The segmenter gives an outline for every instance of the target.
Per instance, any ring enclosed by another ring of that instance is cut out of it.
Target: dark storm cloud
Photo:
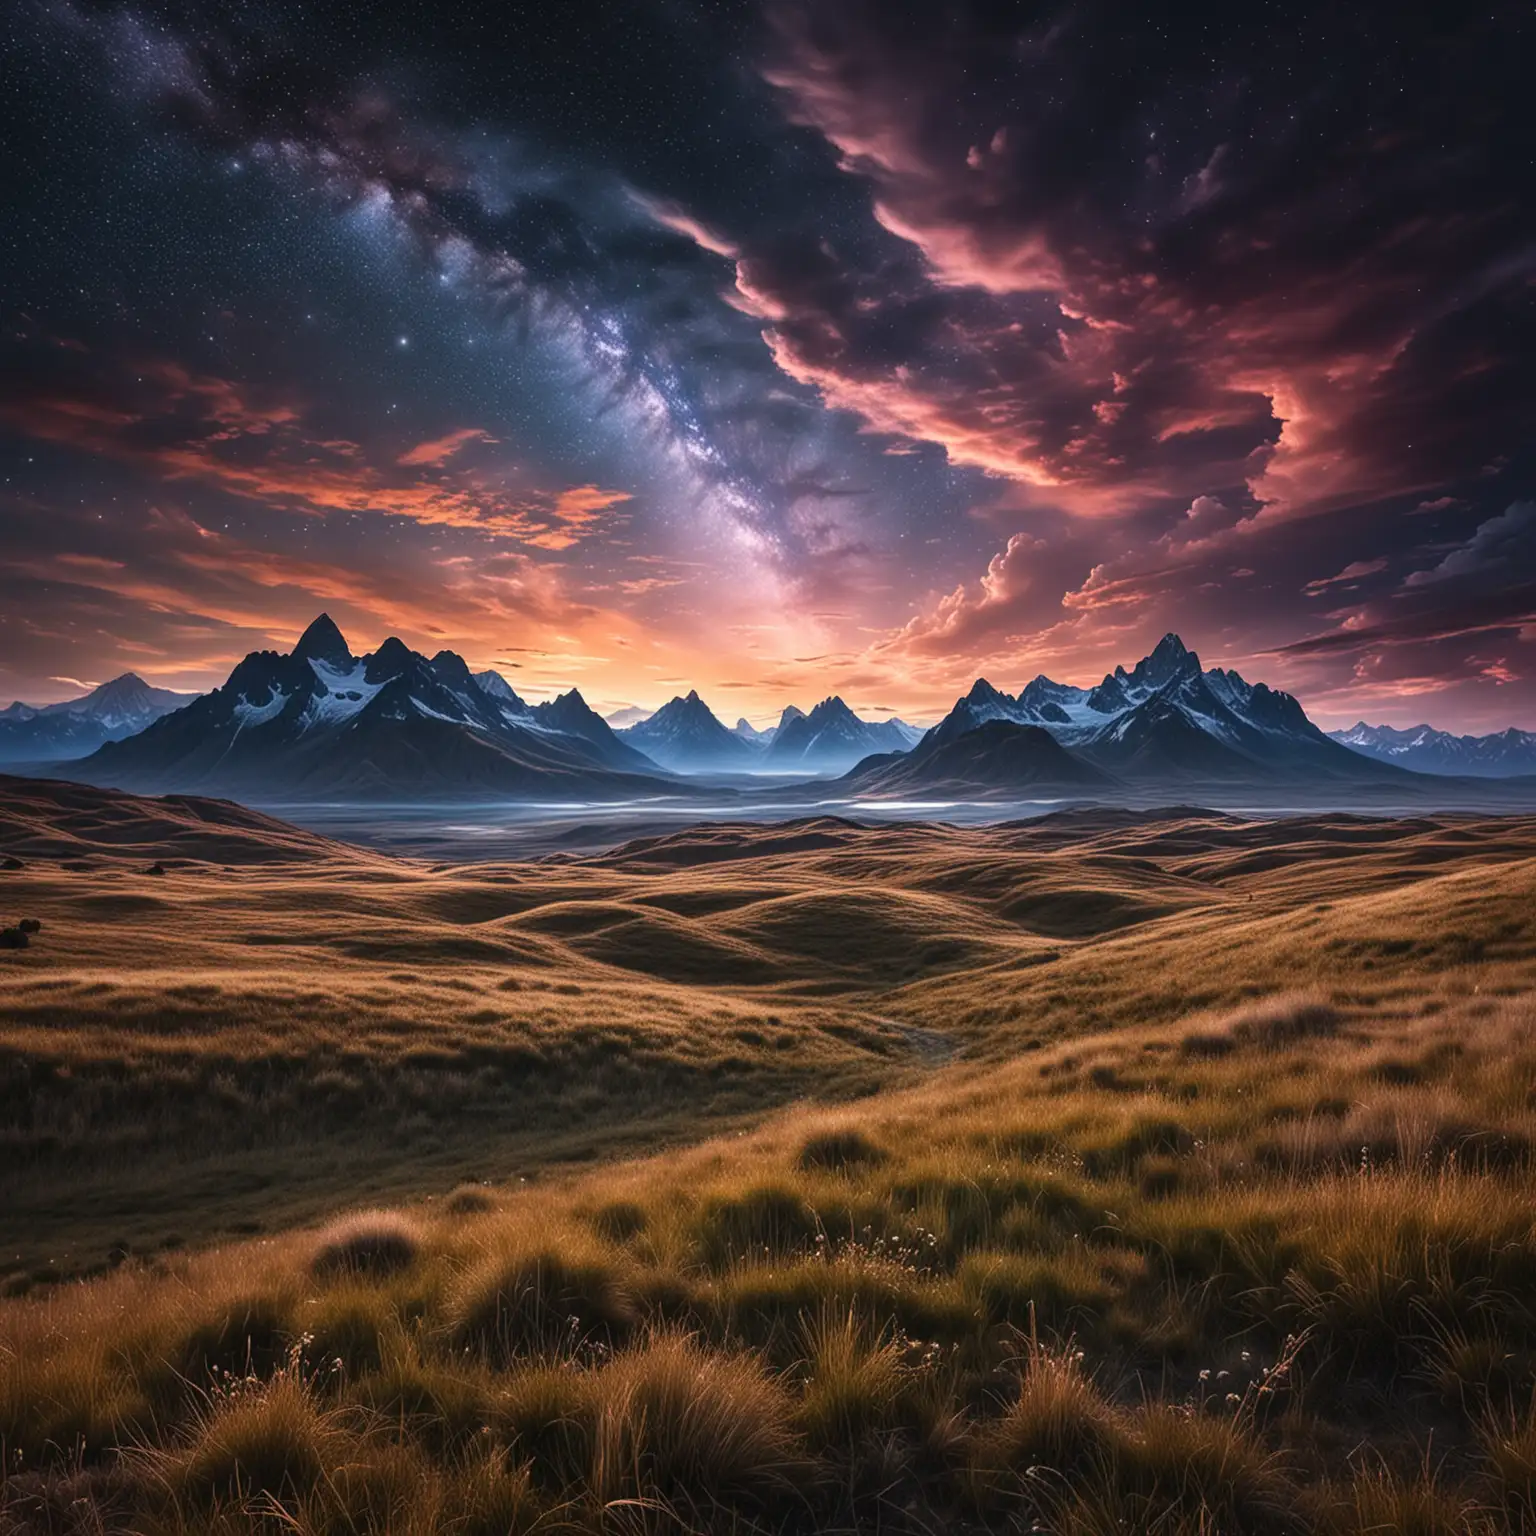
[[[1244,464],[1259,499],[1302,510],[1437,484],[1505,450],[1530,421],[1534,387],[1520,361],[1529,349],[1536,224],[1510,178],[1529,155],[1529,130],[1504,112],[1518,86],[1520,18],[1404,19],[1397,25],[1321,9],[1256,10],[1246,22],[1191,6],[1136,21],[1098,6],[1065,7],[1026,25],[1013,7],[992,16],[926,5],[777,6],[779,45],[767,72],[794,116],[825,134],[849,172],[869,183],[876,219],[922,254],[932,286],[849,307],[880,275],[840,272],[824,247],[789,274],[749,255],[742,268],[753,299],[775,323],[784,365],[884,425],[939,437],[958,456],[1057,490],[1064,503],[1089,513],[1162,493],[1186,501]]]

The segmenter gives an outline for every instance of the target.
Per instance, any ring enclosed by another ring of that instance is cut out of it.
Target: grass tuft
[[[452,1336],[457,1346],[505,1363],[530,1354],[569,1352],[595,1345],[610,1347],[626,1338],[639,1321],[636,1306],[621,1269],[601,1255],[583,1252],[570,1241],[564,1247],[493,1249],[469,1269],[458,1285],[449,1306]]]
[[[806,1470],[792,1424],[793,1404],[786,1390],[751,1355],[703,1349],[693,1338],[664,1332],[621,1354],[603,1370],[599,1386],[601,1407],[589,1487],[600,1503],[657,1496],[674,1506],[703,1515],[722,1505],[757,1502],[790,1491]]]
[[[318,1276],[356,1275],[379,1277],[394,1275],[409,1268],[417,1259],[421,1250],[420,1230],[416,1223],[396,1212],[376,1210],[356,1213],[333,1223],[320,1236],[311,1263],[312,1271]]]
[[[295,1370],[284,1370],[263,1384],[242,1383],[210,1395],[206,1408],[195,1417],[184,1448],[160,1462],[161,1479],[170,1491],[200,1504],[241,1503],[263,1494],[278,1502],[291,1502],[318,1483],[340,1460],[344,1438],[336,1413],[323,1410],[305,1379]]]
[[[876,1166],[886,1161],[887,1153],[858,1127],[847,1126],[818,1132],[808,1137],[801,1147],[797,1159],[798,1166],[805,1171],[823,1170],[837,1172]]]
[[[463,1184],[454,1189],[445,1199],[444,1207],[451,1215],[464,1216],[486,1214],[497,1208],[494,1196],[483,1186],[472,1184]]]

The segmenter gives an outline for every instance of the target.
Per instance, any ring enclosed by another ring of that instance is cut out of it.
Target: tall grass
[[[871,1101],[836,1122],[839,1156],[823,1155],[828,1124],[813,1111],[785,1116],[753,1135],[472,1202],[360,1213],[320,1231],[139,1266],[0,1307],[0,1429],[10,1500],[41,1508],[84,1477],[103,1510],[116,1500],[147,1528],[239,1530],[282,1516],[294,1529],[616,1529],[788,1528],[912,1521],[1071,1531],[1517,1531],[1536,1521],[1536,1215],[1525,1161],[1443,1154],[1447,1128],[1536,1138],[1536,1112],[1509,1085],[1536,1082],[1536,1034],[1522,998],[1461,1014],[1343,1012],[1330,1033],[1252,1032],[1241,1021],[1201,1020],[1235,1043],[1230,1052],[1186,1051],[1189,1023],[1127,1031]],[[1392,1125],[1359,1154],[1276,1158],[1263,1151],[1288,1126]],[[1415,1082],[1381,1077],[1381,1056],[1429,1065]],[[1436,1068],[1446,1038],[1459,1042],[1454,1073]]]

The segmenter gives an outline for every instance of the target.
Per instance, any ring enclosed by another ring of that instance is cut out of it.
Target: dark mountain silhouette
[[[292,653],[296,659],[321,661],[338,670],[345,670],[351,667],[354,658],[341,632],[329,615],[322,612],[306,629]]]
[[[623,742],[608,723],[588,706],[578,690],[572,689],[553,700],[530,707],[529,713],[534,720],[549,730],[583,739],[593,746],[607,765],[632,772],[654,773],[658,765],[638,749]]]
[[[869,758],[840,782],[867,796],[878,796],[956,792],[972,793],[1063,792],[1089,793],[1114,787],[1110,776],[1060,745],[1046,728],[997,719],[956,735],[941,737],[932,732],[912,751]]]

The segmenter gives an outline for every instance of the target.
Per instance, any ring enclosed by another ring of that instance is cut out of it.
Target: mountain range
[[[1331,739],[1376,760],[1422,773],[1497,778],[1536,774],[1536,734],[1512,728],[1483,736],[1459,735],[1421,725],[1402,730],[1383,725],[1371,726],[1361,721],[1346,730],[1329,733]]]
[[[370,655],[355,657],[333,620],[322,614],[306,630],[292,653],[253,652],[237,665],[223,686],[158,720],[133,737],[105,745],[73,770],[86,780],[129,789],[208,790],[262,799],[413,799],[534,796],[618,798],[669,791],[662,770],[618,737],[574,690],[546,703],[528,705],[496,673],[472,675],[462,657],[445,649],[429,659],[392,636]]]
[[[134,735],[160,717],[186,705],[199,695],[153,687],[131,671],[103,684],[72,700],[36,707],[17,701],[0,712],[0,760],[8,763],[62,761],[85,757],[105,743]]]
[[[807,715],[797,710],[786,710],[765,749],[762,767],[772,771],[798,771],[819,772],[843,770],[872,754],[907,751],[920,739],[922,733],[898,720],[871,723],[856,716],[840,697],[832,696],[819,702]]]
[[[733,729],[725,726],[694,690],[673,699],[646,719],[622,728],[617,734],[655,761],[678,772],[766,772],[801,775],[845,772],[871,754],[909,749],[923,734],[898,720],[875,723],[860,719],[840,697],[828,697],[807,713],[792,705],[785,708],[776,726],[760,731],[741,718]]]
[[[1533,738],[1517,730],[1482,739],[1364,727],[1331,738],[1312,722],[1294,697],[1219,667],[1206,669],[1176,634],[1168,634],[1133,668],[1118,667],[1090,688],[1037,677],[1012,696],[980,678],[939,723],[921,735],[900,721],[868,722],[834,696],[805,712],[791,705],[770,730],[724,725],[695,690],[617,731],[574,690],[531,705],[497,671],[472,672],[462,657],[445,649],[428,658],[392,636],[370,654],[356,657],[336,625],[322,613],[290,652],[253,651],[211,693],[186,699],[126,678],[70,705],[0,712],[0,736],[52,720],[55,741],[84,728],[117,734],[69,765],[69,777],[131,790],[214,792],[262,802],[484,800],[560,803],[692,797],[702,792],[689,775],[774,773],[851,801],[923,797],[1152,799],[1230,794],[1346,802],[1356,794],[1487,798],[1474,776],[1526,772]],[[1513,777],[1498,793],[1536,793],[1536,780]],[[1455,779],[1418,773],[1430,751]],[[776,800],[802,792],[792,783],[766,792]]]
[[[861,794],[912,793],[919,790],[1083,789],[1092,784],[1133,788],[1334,784],[1343,788],[1409,778],[1332,740],[1312,722],[1294,697],[1221,668],[1204,670],[1197,655],[1171,632],[1130,671],[1119,666],[1092,689],[1059,683],[1041,674],[1013,697],[981,679],[905,757],[875,759],[860,765],[842,781]]]

